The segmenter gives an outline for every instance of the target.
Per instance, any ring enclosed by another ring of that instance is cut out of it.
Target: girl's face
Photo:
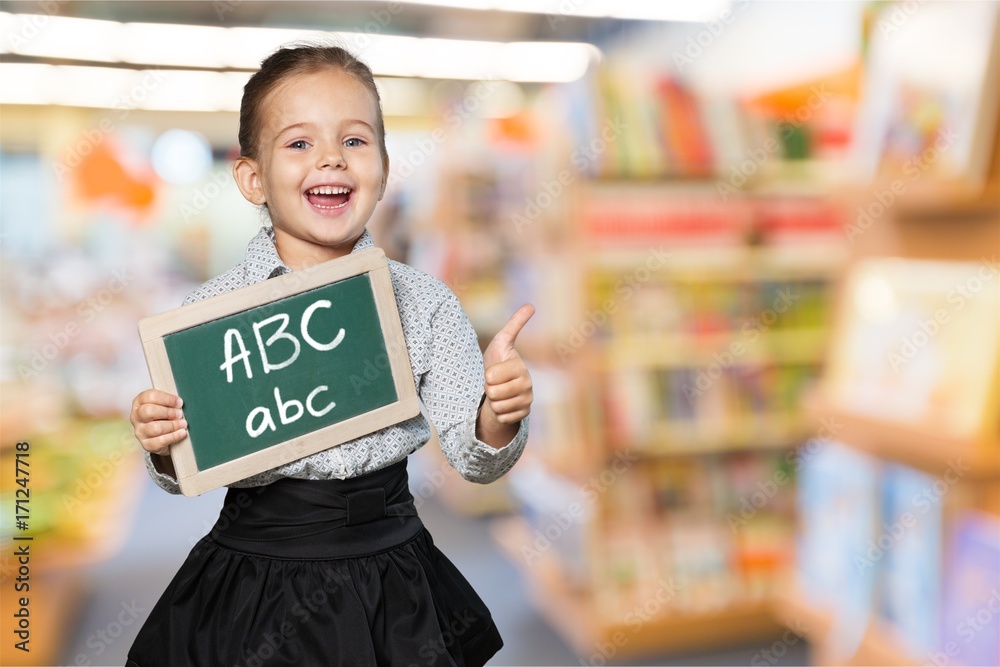
[[[295,269],[349,254],[362,233],[384,189],[387,176],[375,131],[378,111],[375,100],[361,82],[343,71],[331,68],[312,73],[295,75],[277,86],[264,103],[257,159],[239,158],[233,172],[245,198],[255,204],[267,203],[280,257],[290,268]]]

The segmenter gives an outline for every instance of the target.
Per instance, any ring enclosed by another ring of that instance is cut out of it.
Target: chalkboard
[[[384,253],[378,249],[370,249],[141,320],[139,330],[154,387],[182,396],[189,435],[170,451],[182,493],[194,496],[361,436],[419,414],[419,407]]]

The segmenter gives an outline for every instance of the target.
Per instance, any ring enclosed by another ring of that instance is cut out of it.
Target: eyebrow
[[[279,137],[291,130],[302,128],[313,127],[315,124],[307,122],[300,122],[287,126],[279,131],[275,136]],[[359,119],[347,119],[341,125],[349,125],[360,124],[366,127],[370,131],[375,135],[375,129],[366,121]]]
[[[359,124],[363,125],[368,129],[374,134],[375,132],[375,128],[367,122],[363,120],[359,119],[348,119],[344,124],[350,125],[355,124]]]

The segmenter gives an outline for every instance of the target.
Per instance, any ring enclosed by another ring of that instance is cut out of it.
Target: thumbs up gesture
[[[524,305],[516,311],[487,347],[483,355],[485,374],[485,400],[477,422],[477,438],[498,449],[509,443],[518,430],[520,421],[529,414],[533,396],[531,379],[526,366],[514,346],[518,334],[535,312],[534,306]]]

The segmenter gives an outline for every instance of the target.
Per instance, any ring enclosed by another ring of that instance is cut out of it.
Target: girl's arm
[[[420,396],[438,432],[441,448],[447,460],[465,479],[479,483],[490,483],[510,470],[523,451],[527,439],[528,413],[530,406],[530,378],[516,368],[523,365],[512,346],[515,336],[532,311],[521,309],[487,349],[491,383],[487,384],[484,373],[484,354],[480,350],[476,334],[455,295],[449,292],[432,317],[432,339],[429,369],[422,377],[419,388]]]

